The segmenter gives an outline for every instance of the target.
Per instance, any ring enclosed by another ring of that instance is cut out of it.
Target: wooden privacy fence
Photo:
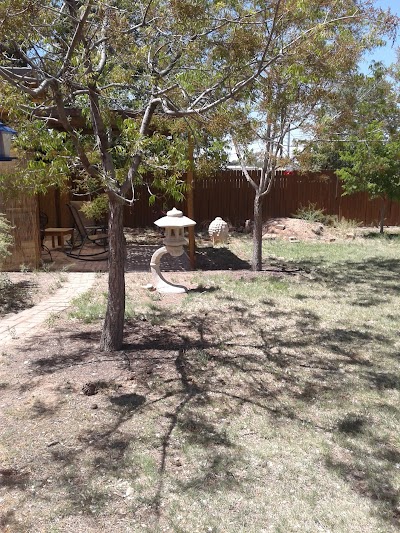
[[[263,206],[263,220],[279,217],[292,217],[300,207],[307,206],[311,203],[329,215],[336,215],[340,218],[356,220],[365,225],[377,225],[380,217],[381,199],[369,200],[366,193],[359,193],[348,196],[342,196],[343,191],[340,182],[333,173],[315,173],[311,174],[289,173],[291,174],[279,173],[269,194],[264,197]],[[253,218],[254,190],[244,177],[240,170],[226,170],[211,178],[196,180],[194,190],[194,217],[199,225],[205,225],[219,215],[234,226],[243,226],[246,220]],[[170,209],[175,205],[186,213],[186,202],[177,205],[173,200],[164,205],[159,200],[152,206],[148,206],[148,194],[143,194],[133,206],[125,210],[124,223],[128,227],[152,226],[155,220],[161,216],[165,210]],[[385,225],[400,225],[400,202],[388,201]],[[256,179],[259,171],[254,170],[249,173]]]
[[[326,214],[359,221],[365,225],[378,225],[381,199],[369,200],[365,193],[359,193],[349,196],[342,196],[342,189],[340,183],[333,173],[329,174],[322,173],[308,174],[293,173],[289,174],[279,173],[270,192],[263,200],[263,219],[293,216],[300,207],[315,204],[317,208],[324,209]],[[214,177],[195,181],[194,194],[194,218],[200,227],[204,227],[218,215],[237,227],[243,226],[246,220],[253,218],[254,191],[243,176],[241,170],[225,170]],[[156,219],[164,215],[165,211],[175,206],[187,213],[186,201],[180,204],[170,200],[157,200],[154,205],[149,206],[147,189],[137,189],[138,200],[130,207],[125,208],[124,221],[125,227],[152,227]],[[46,212],[49,218],[49,226],[60,226],[69,227],[72,223],[66,204],[69,200],[69,194],[53,190],[40,197],[40,209]],[[400,202],[387,202],[386,225],[400,225]],[[258,171],[251,171],[251,175],[256,178]]]

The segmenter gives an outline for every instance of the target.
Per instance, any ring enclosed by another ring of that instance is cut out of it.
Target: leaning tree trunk
[[[109,256],[108,263],[109,267],[108,288],[108,298],[106,314],[101,337],[100,345],[100,349],[104,351],[112,351],[121,349],[123,340],[123,336],[125,305],[125,259],[126,255],[125,240],[123,232],[123,204],[114,195],[110,194],[109,227],[108,225],[109,239]]]
[[[257,192],[254,199],[253,216],[254,220],[253,233],[253,244],[252,267],[252,271],[261,271],[262,267],[262,198]]]
[[[380,212],[380,233],[383,234],[384,232],[384,224],[386,213],[386,197],[382,197],[382,200]]]

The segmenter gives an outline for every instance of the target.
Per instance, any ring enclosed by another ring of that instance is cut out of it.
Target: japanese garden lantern
[[[173,257],[180,257],[184,252],[183,245],[187,244],[187,240],[184,235],[184,229],[193,226],[197,223],[184,215],[182,212],[174,208],[166,213],[167,215],[155,221],[155,225],[165,230],[165,235],[163,240],[164,246],[156,251],[153,255],[151,259],[150,265],[156,285],[156,289],[162,293],[179,293],[186,292],[186,288],[182,286],[174,285],[166,281],[162,275],[160,269],[160,262],[161,258],[165,253],[169,253]]]

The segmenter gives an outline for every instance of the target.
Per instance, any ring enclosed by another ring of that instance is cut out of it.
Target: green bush
[[[317,204],[309,202],[308,206],[303,206],[301,205],[297,211],[293,216],[297,218],[311,222],[317,222],[324,223],[326,219],[326,215],[324,213],[324,209],[317,208]]]
[[[315,222],[324,224],[324,225],[333,227],[344,231],[357,228],[362,224],[358,220],[346,219],[343,217],[339,220],[338,216],[334,214],[330,215],[324,213],[324,209],[318,208],[316,203],[310,203],[306,206],[301,206],[293,216],[297,218],[311,222]]]
[[[0,267],[5,259],[10,253],[9,249],[13,242],[13,239],[11,233],[12,227],[7,219],[4,214],[0,213]]]
[[[109,206],[108,195],[99,195],[99,196],[90,201],[84,202],[81,208],[81,210],[87,218],[92,219],[95,221],[103,221],[108,212]]]

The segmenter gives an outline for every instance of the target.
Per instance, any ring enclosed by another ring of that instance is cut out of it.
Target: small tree
[[[259,78],[251,100],[245,105],[236,106],[236,119],[231,130],[232,138],[243,173],[254,190],[253,219],[253,247],[252,266],[253,270],[262,270],[262,202],[273,186],[278,170],[283,169],[290,161],[291,154],[286,150],[285,140],[293,130],[313,131],[316,127],[316,121],[321,109],[328,105],[355,67],[361,54],[370,43],[360,38],[365,26],[348,20],[342,20],[337,24],[333,24],[327,32],[313,34],[304,46],[299,46],[296,50],[296,59],[294,63],[283,60],[274,65]],[[251,176],[248,167],[252,165],[255,154],[261,162],[258,179]],[[281,45],[290,47],[292,43],[282,40]],[[258,146],[259,151],[256,155],[251,146]]]
[[[335,172],[343,182],[345,194],[350,194],[360,191],[365,191],[370,198],[381,198],[380,220],[379,221],[380,232],[383,234],[387,200],[400,200],[400,132],[393,133],[389,136],[385,135],[383,123],[373,122],[363,130],[364,141],[360,142],[358,137],[353,137],[346,143],[344,148],[339,152],[341,161],[343,166]]]
[[[361,191],[366,192],[370,198],[381,198],[381,205],[379,221],[380,232],[383,232],[387,200],[400,200],[400,119],[399,94],[396,79],[390,76],[392,69],[385,68],[379,63],[371,64],[370,75],[356,74],[347,78],[345,83],[330,107],[324,110],[324,115],[320,114],[316,140],[311,140],[304,150],[301,159],[304,164],[316,170],[329,168],[335,170],[342,183],[345,195]]]

